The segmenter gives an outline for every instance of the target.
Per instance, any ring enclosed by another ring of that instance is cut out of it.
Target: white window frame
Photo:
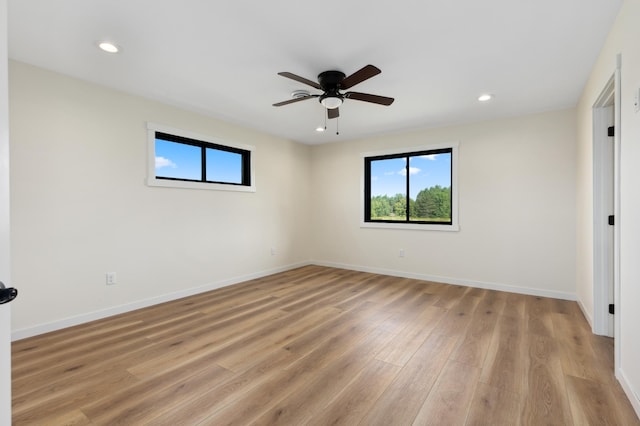
[[[409,230],[432,231],[459,231],[458,170],[458,160],[459,142],[445,143],[404,148],[397,148],[386,150],[361,153],[360,156],[361,178],[360,187],[360,228],[367,228],[396,229]],[[452,173],[451,190],[451,197],[452,209],[451,214],[452,224],[447,224],[394,223],[382,222],[365,222],[365,158],[387,155],[402,154],[430,150],[445,149],[448,148],[452,149],[451,160]]]
[[[147,122],[147,172],[146,185],[154,187],[162,187],[192,189],[199,189],[225,191],[248,192],[256,192],[255,173],[255,147],[251,145],[242,144],[214,138],[192,132],[174,128],[150,122]],[[156,178],[155,169],[155,148],[156,132],[179,136],[205,142],[245,150],[250,152],[250,186],[203,182],[197,182],[176,180],[160,179]]]

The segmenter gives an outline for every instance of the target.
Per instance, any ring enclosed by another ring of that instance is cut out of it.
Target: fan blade
[[[394,102],[394,98],[391,98],[382,96],[363,93],[357,92],[348,92],[344,94],[345,99],[346,98],[378,104],[388,106]]]
[[[327,109],[327,111],[328,119],[332,119],[340,117],[339,116],[339,108],[336,108],[332,109]]]
[[[310,86],[320,90],[322,90],[321,86],[318,83],[288,72],[281,72],[277,74],[279,75],[291,79]]]
[[[342,81],[340,85],[340,89],[345,90],[350,88],[376,75],[381,73],[381,70],[376,67],[372,65],[366,65],[366,66],[347,77]]]
[[[312,98],[318,97],[320,95],[308,95],[310,96],[305,96],[291,99],[273,104],[273,106],[277,107],[282,106],[301,101]]]

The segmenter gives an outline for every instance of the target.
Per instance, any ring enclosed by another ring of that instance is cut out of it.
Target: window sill
[[[186,189],[212,190],[223,191],[248,192],[256,192],[255,185],[250,186],[221,184],[200,182],[181,181],[150,178],[146,180],[147,186],[156,187],[181,188]]]
[[[361,222],[360,225],[361,228],[368,228],[391,229],[411,230],[426,231],[435,231],[456,232],[460,230],[458,224],[447,225],[425,224],[396,223]]]

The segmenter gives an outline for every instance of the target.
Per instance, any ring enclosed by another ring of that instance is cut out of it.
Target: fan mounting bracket
[[[296,99],[310,96],[310,92],[307,90],[296,90],[291,93],[291,97]]]

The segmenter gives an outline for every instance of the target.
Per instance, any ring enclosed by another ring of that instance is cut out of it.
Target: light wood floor
[[[13,420],[15,425],[114,424],[202,425],[326,425],[333,424],[356,425],[640,425],[630,405],[613,375],[613,340],[592,335],[576,303],[566,301],[455,286],[314,266],[310,266],[18,342],[13,345]]]

